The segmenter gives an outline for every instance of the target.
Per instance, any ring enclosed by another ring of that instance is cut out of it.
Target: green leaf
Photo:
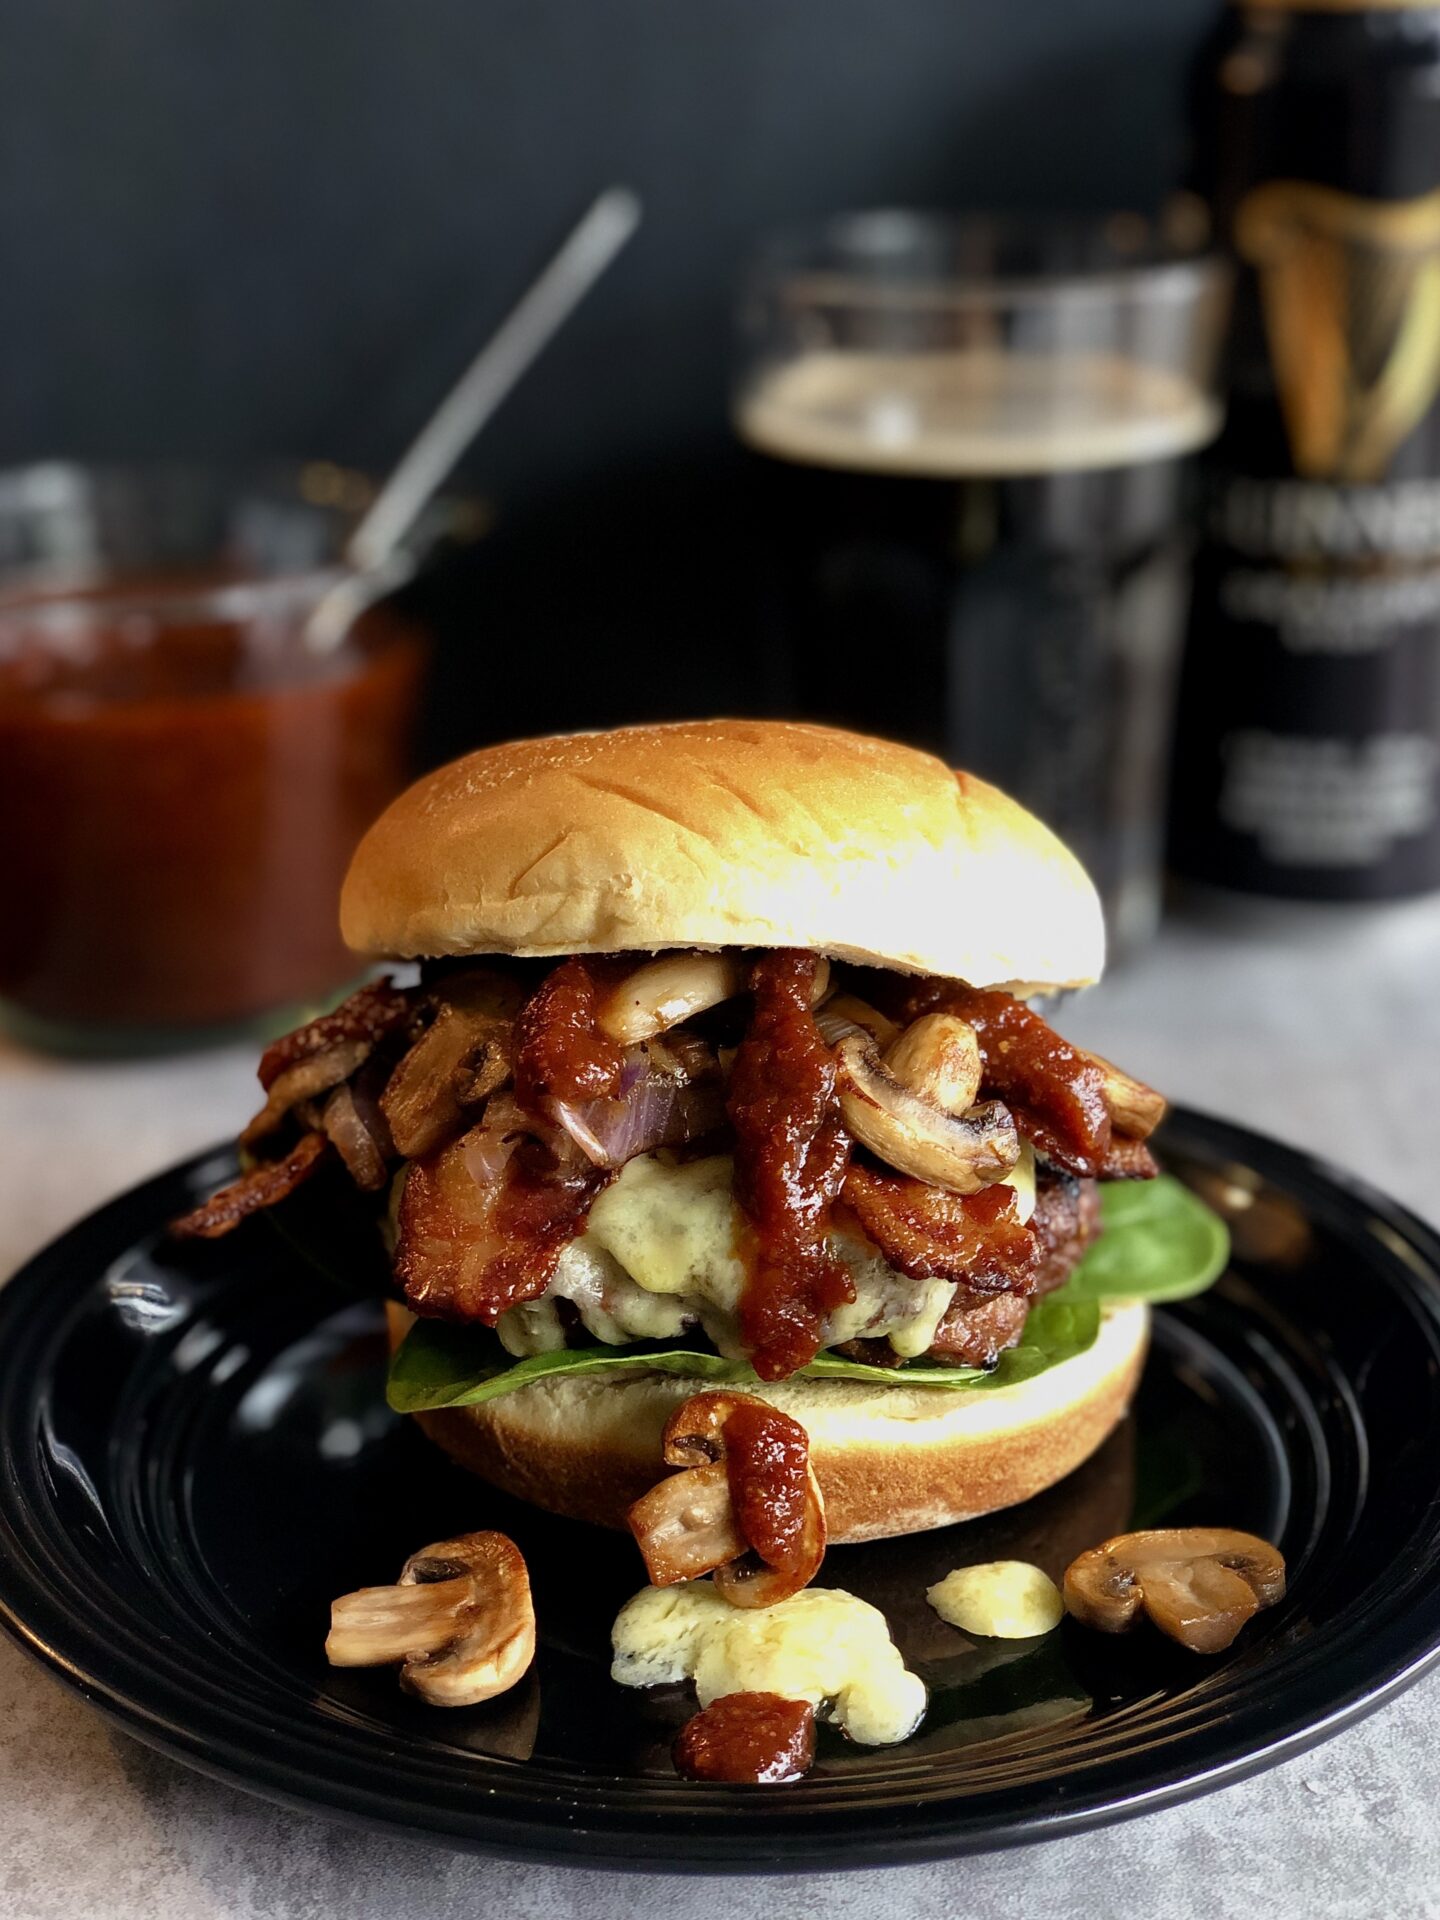
[[[850,1378],[885,1384],[932,1385],[946,1388],[991,1389],[1016,1384],[1088,1349],[1098,1336],[1101,1312],[1098,1300],[1072,1298],[1069,1284],[1035,1303],[1027,1316],[1021,1343],[1003,1353],[994,1369],[956,1368],[910,1361],[897,1368],[872,1366],[822,1351],[802,1372],[802,1378]]]
[[[388,1402],[398,1413],[479,1404],[541,1379],[566,1374],[657,1370],[727,1384],[754,1384],[758,1378],[749,1364],[675,1344],[643,1343],[621,1348],[600,1346],[564,1349],[514,1360],[491,1330],[417,1319],[392,1361],[388,1386]],[[802,1378],[863,1380],[876,1383],[979,1389],[1013,1385],[1087,1349],[1099,1334],[1100,1303],[1089,1299],[1071,1300],[1068,1285],[1035,1304],[1028,1315],[1022,1341],[1004,1354],[991,1372],[910,1362],[898,1368],[880,1367],[823,1352],[800,1373]]]
[[[475,1405],[552,1375],[607,1371],[659,1371],[694,1376],[725,1383],[753,1383],[757,1376],[745,1362],[729,1361],[712,1352],[691,1351],[673,1344],[639,1343],[621,1348],[601,1346],[563,1349],[515,1360],[492,1330],[478,1326],[457,1326],[434,1320],[416,1320],[391,1362],[386,1398],[394,1411],[409,1412],[450,1406]]]
[[[1078,1265],[1065,1285],[1031,1306],[1020,1344],[1006,1351],[991,1371],[908,1362],[899,1367],[878,1367],[822,1351],[800,1377],[977,1391],[1017,1384],[1087,1350],[1096,1339],[1105,1302],[1176,1301],[1203,1290],[1225,1269],[1229,1239],[1223,1223],[1176,1180],[1164,1176],[1153,1181],[1107,1184],[1101,1192],[1106,1231]],[[514,1360],[491,1329],[418,1319],[391,1361],[388,1401],[398,1413],[479,1404],[541,1379],[564,1374],[660,1371],[727,1384],[755,1384],[757,1377],[748,1364],[671,1342],[570,1348]]]
[[[1163,1176],[1147,1181],[1108,1183],[1100,1189],[1105,1231],[1076,1267],[1065,1289],[1077,1297],[1105,1301],[1146,1301],[1158,1305],[1187,1298],[1204,1290],[1224,1271],[1229,1255],[1229,1237],[1224,1222],[1173,1177]]]

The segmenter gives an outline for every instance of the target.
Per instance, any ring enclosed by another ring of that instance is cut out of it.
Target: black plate
[[[1440,1240],[1393,1204],[1294,1152],[1213,1120],[1180,1114],[1165,1129],[1164,1158],[1232,1219],[1237,1260],[1214,1292],[1162,1314],[1135,1414],[1093,1460],[1060,1486],[1010,1514],[898,1543],[833,1550],[822,1577],[882,1604],[909,1662],[931,1686],[931,1707],[918,1737],[892,1750],[863,1750],[826,1731],[814,1775],[789,1789],[696,1788],[672,1776],[667,1744],[691,1706],[680,1690],[636,1695],[608,1681],[608,1624],[640,1572],[631,1543],[520,1509],[450,1467],[383,1404],[383,1346],[376,1308],[341,1291],[262,1222],[211,1248],[167,1245],[161,1226],[231,1170],[229,1155],[205,1156],[117,1200],[42,1253],[0,1295],[0,1618],[22,1642],[129,1730],[176,1758],[270,1797],[506,1853],[631,1866],[747,1870],[912,1861],[1055,1835],[1202,1791],[1309,1745],[1401,1689],[1436,1658],[1440,1623]],[[1040,1642],[970,1644],[928,1611],[923,1588],[955,1564],[1013,1554],[1059,1571],[1073,1553],[1128,1524],[1207,1522],[1246,1528],[1279,1541],[1291,1568],[1290,1595],[1219,1658],[1198,1659],[1147,1631],[1113,1641],[1071,1623]],[[535,1670],[515,1693],[482,1709],[444,1714],[406,1700],[388,1672],[332,1673],[320,1654],[331,1597],[389,1579],[419,1544],[480,1525],[511,1530],[530,1560],[543,1642]]]

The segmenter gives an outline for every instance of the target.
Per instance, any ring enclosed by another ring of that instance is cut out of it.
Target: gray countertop
[[[751,1883],[640,1878],[476,1860],[430,1844],[374,1836],[273,1807],[181,1769],[116,1732],[9,1644],[0,1644],[0,1912],[15,1920],[201,1920],[309,1920],[309,1916],[506,1916],[646,1914],[760,1916],[1016,1916],[1016,1920],[1141,1908],[1172,1915],[1440,1916],[1440,1805],[1433,1790],[1440,1674],[1312,1753],[1190,1804],[1083,1836],[949,1865]],[[1229,1116],[1347,1164],[1430,1218],[1440,1214],[1440,996],[1440,904],[1348,919],[1323,913],[1250,916],[1243,933],[1214,921],[1171,926],[1154,949],[1063,1012],[1061,1026],[1189,1104]],[[253,1053],[240,1048],[156,1064],[64,1065],[0,1048],[0,1274],[100,1200],[236,1129],[254,1101]]]

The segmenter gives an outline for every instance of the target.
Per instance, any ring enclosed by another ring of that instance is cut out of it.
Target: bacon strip
[[[301,1062],[335,1047],[342,1042],[367,1042],[370,1048],[389,1033],[399,1030],[411,1019],[416,1003],[415,993],[395,987],[389,977],[364,986],[346,999],[340,1006],[273,1042],[262,1055],[257,1074],[267,1093],[281,1074]]]
[[[1105,1074],[1090,1056],[1058,1036],[1043,1018],[1008,993],[931,980],[918,988],[907,1002],[907,1020],[932,1011],[951,1011],[968,1021],[977,1034],[984,1072],[981,1092],[1002,1098],[1011,1108],[1021,1134],[1033,1141],[1043,1158],[1071,1173],[1096,1176],[1110,1147],[1112,1126],[1105,1095]]]
[[[1140,1139],[1115,1133],[1097,1170],[1099,1177],[1106,1179],[1145,1179],[1155,1177],[1159,1171],[1159,1166],[1147,1144]]]
[[[271,1206],[291,1194],[317,1171],[328,1144],[323,1132],[310,1132],[304,1135],[283,1159],[261,1164],[215,1194],[190,1213],[172,1224],[171,1233],[182,1238],[219,1238],[251,1214]]]
[[[783,1379],[815,1358],[828,1314],[854,1298],[854,1281],[825,1245],[832,1207],[841,1190],[851,1146],[838,1115],[835,1063],[815,1023],[811,1003],[818,962],[816,956],[796,949],[763,954],[752,967],[753,1014],[732,1066],[728,1110],[735,1133],[735,1193],[748,1224],[748,1276],[739,1315],[742,1340],[760,1379]]]
[[[980,1293],[1033,1293],[1040,1246],[1035,1234],[1018,1219],[1015,1190],[997,1184],[968,1197],[952,1194],[878,1167],[853,1163],[846,1174],[842,1197],[871,1241],[880,1249],[891,1266],[913,1278],[941,1278],[961,1282]]]
[[[501,1095],[490,1104],[501,1109],[457,1140],[408,1166],[400,1204],[394,1268],[400,1286],[417,1313],[457,1320],[479,1320],[492,1326],[509,1307],[538,1298],[548,1286],[563,1248],[582,1230],[591,1204],[612,1176],[578,1158],[561,1160],[545,1143],[523,1132],[526,1122],[513,1101]]]

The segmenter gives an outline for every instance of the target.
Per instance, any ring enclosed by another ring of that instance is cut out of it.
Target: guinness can
[[[1247,892],[1316,900],[1396,898],[1440,887],[1440,8],[1360,0],[1247,0],[1231,9],[1203,59],[1195,100],[1199,181],[1238,273],[1228,361],[1228,424],[1208,463],[1206,537],[1197,568],[1175,760],[1172,861],[1184,877]]]

